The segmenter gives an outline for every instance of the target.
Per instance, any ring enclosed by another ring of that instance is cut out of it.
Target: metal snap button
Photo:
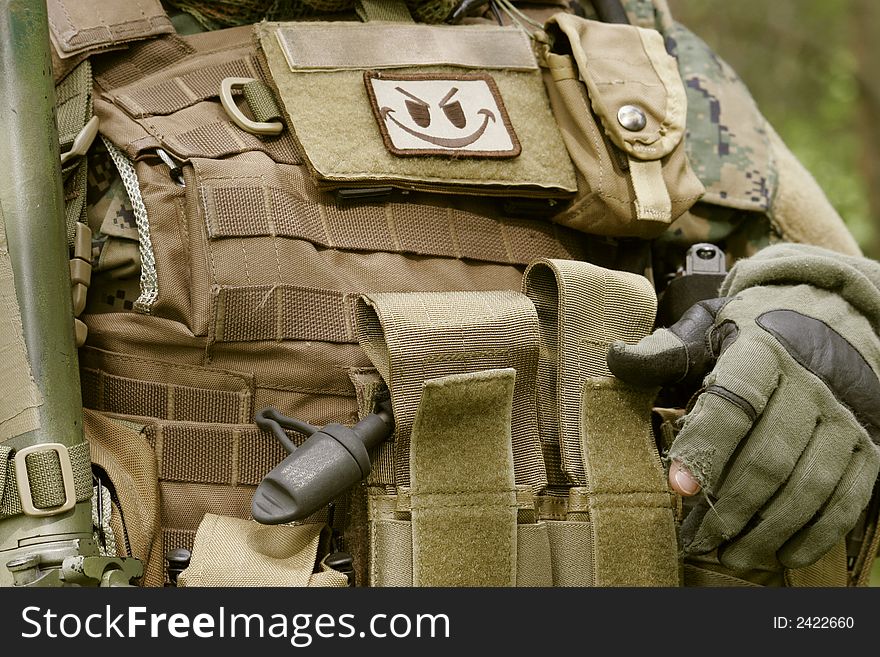
[[[636,106],[632,105],[624,105],[618,110],[617,119],[621,126],[630,131],[636,132],[644,129],[647,123],[647,118],[643,110]]]

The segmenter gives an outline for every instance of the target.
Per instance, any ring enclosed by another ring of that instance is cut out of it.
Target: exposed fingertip
[[[699,492],[701,488],[700,484],[691,474],[687,468],[678,461],[674,460],[670,468],[669,475],[669,483],[672,488],[681,495],[686,496],[692,496]]]

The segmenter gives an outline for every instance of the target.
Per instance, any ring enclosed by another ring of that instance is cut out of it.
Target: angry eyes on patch
[[[400,87],[394,89],[409,98],[404,103],[413,122],[419,127],[426,128],[431,124],[431,114],[430,105],[426,102]],[[465,127],[467,123],[466,117],[459,101],[451,99],[459,90],[453,86],[450,90],[438,104],[449,122],[455,127],[460,129]]]

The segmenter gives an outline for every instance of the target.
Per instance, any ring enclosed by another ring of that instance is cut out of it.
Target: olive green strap
[[[418,586],[516,586],[517,511],[510,432],[515,373],[511,368],[447,376],[425,382],[412,433],[411,457],[413,548],[413,584]]]
[[[633,388],[613,378],[595,377],[585,383],[583,393],[583,449],[588,481],[587,490],[593,533],[593,557],[596,586],[677,586],[679,582],[678,545],[672,505],[672,500],[651,430],[650,411],[656,391]]]
[[[67,499],[60,455],[56,447],[33,451],[25,457],[30,496],[34,507],[39,510],[49,509],[62,506]],[[0,445],[0,519],[24,513],[18,483],[16,477],[15,450],[4,445]],[[67,449],[73,475],[75,501],[79,502],[91,499],[93,491],[91,465],[88,442],[82,442]]]
[[[401,0],[355,0],[354,4],[355,10],[361,20],[365,22],[399,22],[412,23],[413,19],[408,8],[406,3]]]
[[[77,139],[93,116],[92,93],[92,72],[89,60],[85,60],[70,72],[56,88],[56,120],[58,125],[60,150],[63,155],[74,147]],[[74,247],[75,233],[77,222],[86,223],[87,159],[84,154],[71,158],[62,165],[65,199],[65,216],[69,249]]]
[[[266,83],[261,80],[256,79],[247,83],[242,86],[242,94],[252,113],[255,121],[260,122],[271,122],[284,121],[283,114],[271,89]]]
[[[672,502],[651,429],[650,412],[655,391],[631,388],[611,377],[605,359],[609,344],[616,339],[635,343],[652,329],[657,302],[649,282],[640,276],[574,261],[544,260],[531,265],[524,275],[524,290],[538,309],[541,348],[540,381],[549,400],[541,404],[540,428],[545,447],[560,445],[562,473],[581,488],[572,488],[569,496],[583,496],[592,534],[591,542],[580,540],[583,547],[580,556],[568,550],[592,575],[572,575],[575,579],[600,586],[678,586],[678,550]]]

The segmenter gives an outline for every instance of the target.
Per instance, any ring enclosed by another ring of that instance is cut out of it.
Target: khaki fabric
[[[560,580],[607,586],[634,585],[673,586],[678,584],[678,551],[672,501],[651,429],[650,408],[656,391],[631,388],[611,377],[604,357],[610,343],[618,339],[633,343],[651,331],[657,302],[647,280],[636,275],[607,270],[585,263],[547,260],[534,263],[524,274],[523,289],[537,308],[540,330],[539,378],[541,382],[539,426],[545,455],[559,450],[560,468],[568,481],[582,487],[569,489],[568,513],[587,513],[591,541],[580,540],[580,550],[566,552],[574,572]],[[587,498],[582,510],[575,506],[572,495]],[[574,531],[574,525],[557,531]]]
[[[513,404],[512,435],[514,464],[517,484],[528,485],[536,492],[546,484],[546,474],[537,438],[534,377],[537,365],[537,322],[532,305],[526,297],[513,292],[463,293],[450,292],[415,294],[370,294],[360,298],[357,307],[357,332],[361,345],[389,386],[395,414],[395,471],[398,485],[408,485],[410,480],[410,438],[424,381],[446,375],[480,370],[513,367],[517,372]]]
[[[587,581],[585,573],[577,558],[589,542],[589,527],[585,533],[575,526],[574,531],[565,531],[572,523],[539,523],[516,524],[516,587],[585,586]],[[410,520],[382,519],[375,522],[371,537],[374,548],[370,569],[371,575],[370,586],[393,587],[413,587],[413,524]],[[554,531],[552,524],[566,527],[561,531]],[[579,540],[582,535],[586,542]]]
[[[175,30],[158,0],[136,0],[124,3],[97,2],[93,0],[48,0],[47,5],[51,38],[59,56],[64,59],[85,52],[94,52],[164,33],[171,33]]]
[[[685,92],[673,59],[666,52],[659,33],[632,26],[606,24],[558,13],[548,23],[548,29],[573,52],[569,55],[544,50],[543,60],[547,90],[568,151],[577,168],[579,193],[573,202],[554,217],[554,221],[590,233],[624,236],[653,237],[663,232],[671,221],[691,207],[705,191],[690,167],[684,151],[684,128],[687,104]],[[618,110],[628,105],[639,109],[645,118],[645,126],[639,130],[626,130],[618,120]]]
[[[521,148],[520,155],[510,158],[462,157],[463,149],[446,156],[420,157],[398,157],[387,150],[371,107],[365,86],[363,70],[292,72],[276,35],[285,24],[262,23],[256,29],[270,74],[291,121],[291,128],[308,160],[309,167],[322,187],[391,185],[411,189],[488,195],[569,197],[576,189],[574,172],[553,118],[537,71],[501,70],[478,68],[462,69],[439,65],[418,68],[404,67],[382,72],[391,77],[407,74],[449,76],[449,88],[455,87],[455,75],[487,71],[498,90]],[[481,26],[420,26],[438,32],[434,39],[456,39],[456,34],[483,30]],[[388,30],[387,24],[353,25],[356,30]]]
[[[538,315],[540,334],[539,369],[539,423],[544,455],[556,461],[561,457],[560,468],[565,477],[552,483],[584,484],[585,478],[581,439],[581,396],[583,383],[588,377],[611,376],[605,360],[608,344],[617,339],[635,343],[652,329],[657,301],[647,279],[637,275],[609,270],[586,263],[560,260],[541,260],[531,265],[523,276],[523,291],[535,305]]]
[[[84,409],[84,430],[90,446],[91,459],[94,466],[104,471],[112,483],[116,498],[114,502],[124,521],[124,530],[114,529],[120,556],[132,556],[141,560],[144,566],[144,575],[141,583],[145,586],[162,586],[164,579],[164,554],[159,526],[159,503],[158,476],[155,456],[144,436],[134,425],[118,421],[88,409]]]
[[[251,521],[206,514],[197,532],[190,565],[179,575],[178,585],[185,587],[230,586],[280,586],[301,587],[314,585],[343,587],[348,585],[344,574],[326,570],[312,582],[322,538],[322,527],[318,525],[280,526],[267,526]]]
[[[550,560],[552,567],[552,585],[559,587],[583,587],[596,585],[596,576],[593,561],[594,540],[591,522],[582,521],[545,521],[549,536]]]

